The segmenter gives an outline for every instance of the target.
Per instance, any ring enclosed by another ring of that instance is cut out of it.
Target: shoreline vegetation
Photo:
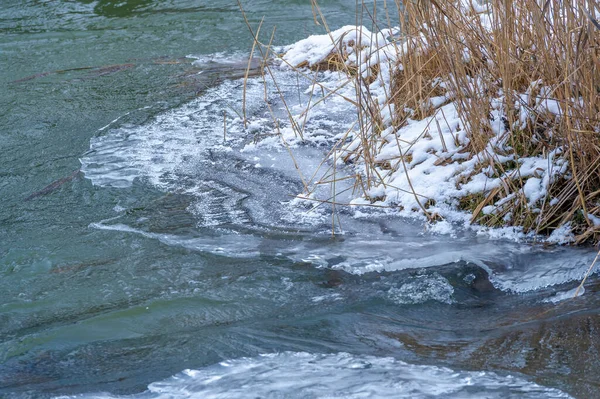
[[[327,34],[312,36],[275,52],[270,45],[260,47],[263,58],[274,54],[277,66],[295,70],[302,78],[312,77],[311,99],[304,112],[295,115],[288,109],[291,131],[303,141],[301,125],[309,110],[331,96],[343,97],[356,111],[356,122],[337,140],[328,156],[328,176],[313,185],[335,182],[335,167],[345,165],[354,171],[354,198],[349,205],[391,208],[406,216],[426,218],[432,231],[447,232],[456,224],[516,232],[522,238],[548,237],[544,242],[566,244],[598,244],[600,237],[600,23],[600,6],[595,1],[521,0],[475,0],[386,2],[383,7],[361,8],[371,24],[330,30],[316,0],[312,0],[315,23],[323,25]],[[334,72],[342,77],[337,88],[319,83],[318,75]],[[334,196],[326,200],[317,200],[309,183],[305,183],[306,191],[299,200],[326,202],[339,207]],[[390,17],[389,5],[402,17],[396,28]],[[388,20],[386,29],[374,21]],[[324,92],[319,99],[315,92]]]

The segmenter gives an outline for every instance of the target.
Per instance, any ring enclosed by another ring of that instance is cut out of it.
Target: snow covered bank
[[[407,19],[401,27],[372,32],[361,26],[346,26],[319,36],[312,36],[282,49],[279,64],[282,68],[295,70],[305,78],[313,79],[307,90],[312,100],[302,111],[290,116],[292,127],[300,125],[327,101],[343,104],[356,114],[356,120],[345,130],[337,132],[337,140],[329,156],[330,165],[351,164],[355,174],[355,191],[350,204],[382,207],[407,216],[428,218],[430,228],[440,232],[449,231],[452,223],[483,229],[493,228],[494,234],[507,234],[524,238],[545,234],[547,242],[562,243],[597,242],[600,231],[600,102],[600,56],[595,49],[600,43],[600,30],[595,28],[589,12],[581,13],[576,7],[552,1],[543,9],[530,2],[518,1],[505,8],[496,0],[485,2],[469,1],[453,2],[422,8],[410,3],[406,5]],[[323,174],[328,177],[313,181],[302,199],[335,202],[333,197],[315,199],[315,186],[336,179],[335,167]],[[297,129],[287,129],[286,142],[310,140],[305,134],[299,139]],[[599,7],[590,2],[588,10]]]

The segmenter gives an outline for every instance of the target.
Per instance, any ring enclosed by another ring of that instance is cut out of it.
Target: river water
[[[401,219],[387,213],[340,209],[336,223],[344,229],[332,239],[330,209],[304,212],[289,201],[302,190],[302,183],[286,149],[252,144],[270,133],[267,124],[243,130],[235,122],[235,110],[241,110],[242,75],[252,42],[236,3],[201,0],[3,0],[0,7],[0,396],[5,397],[186,397],[490,397],[600,397],[599,280],[592,275],[582,296],[568,301],[595,254],[593,250],[523,244],[459,229],[447,236],[427,232],[419,221]],[[256,27],[263,16],[266,41],[276,25],[275,44],[284,45],[322,31],[314,22],[310,1],[244,1],[250,23]],[[309,175],[325,154],[333,136],[353,118],[346,110],[333,107],[313,120],[313,128],[323,130],[321,139],[293,148],[300,170]],[[356,22],[355,1],[330,0],[319,3],[331,29]],[[260,121],[266,114],[261,76],[247,81],[247,114]],[[289,72],[276,71],[280,91],[291,105],[308,101],[301,83]],[[274,91],[267,94],[270,104],[281,113],[281,97]],[[223,138],[223,115],[230,128]]]

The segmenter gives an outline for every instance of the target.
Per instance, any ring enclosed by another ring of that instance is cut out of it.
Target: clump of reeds
[[[598,241],[600,230],[597,218],[600,214],[600,28],[592,15],[600,15],[597,1],[522,0],[454,1],[406,2],[405,34],[412,38],[416,48],[401,57],[404,68],[420,69],[428,55],[435,56],[436,75],[445,80],[468,132],[471,154],[483,156],[482,162],[496,165],[498,175],[503,177],[503,187],[482,194],[474,208],[473,221],[490,225],[521,225],[526,232],[548,233],[570,221],[576,242]],[[568,170],[552,181],[545,197],[534,206],[528,203],[522,189],[527,181],[518,174],[519,159],[534,156],[547,157],[554,150],[568,162]],[[488,145],[493,136],[491,107],[499,101],[502,114],[503,131],[499,141],[506,144],[490,152]],[[507,152],[515,156],[512,165],[503,165],[497,158]],[[431,80],[428,75],[418,72],[418,87],[426,87],[419,80]],[[480,205],[494,205],[494,212],[483,214]],[[539,106],[550,100],[555,108]]]
[[[598,242],[600,238],[600,26],[596,16],[600,15],[600,5],[594,0],[563,1],[559,0],[413,0],[402,3],[396,0],[395,4],[401,15],[399,23],[401,35],[394,40],[396,57],[386,70],[391,71],[384,104],[371,96],[370,86],[380,75],[381,64],[358,65],[347,62],[349,52],[364,51],[357,43],[339,38],[333,44],[331,53],[316,64],[302,63],[290,66],[306,77],[305,67],[317,72],[326,69],[344,71],[356,90],[356,100],[348,100],[357,110],[357,119],[352,144],[347,145],[348,134],[332,149],[333,158],[363,165],[356,177],[356,186],[374,207],[385,202],[380,196],[373,196],[374,188],[388,184],[387,176],[402,169],[418,207],[414,210],[422,212],[431,220],[438,220],[436,202],[416,191],[410,181],[411,153],[401,151],[402,129],[408,122],[433,117],[449,102],[454,103],[467,137],[452,144],[459,150],[446,155],[446,142],[442,153],[435,153],[437,166],[471,161],[472,171],[455,176],[457,190],[485,169],[487,177],[501,182],[479,192],[457,194],[460,198],[448,198],[447,202],[472,213],[471,222],[493,227],[518,226],[525,232],[548,234],[562,226],[570,226],[575,243]],[[537,172],[522,174],[520,167],[525,159],[547,159],[550,166],[538,176]],[[534,201],[527,197],[525,188],[529,179],[545,180],[544,196]],[[379,160],[377,154],[391,140],[397,140],[400,154],[396,160]],[[330,33],[316,1],[312,0],[315,16]],[[335,162],[328,168],[326,182],[335,181]],[[372,31],[379,31],[372,12],[361,13],[369,18]],[[422,135],[427,138],[436,130],[434,126]],[[291,126],[298,124],[290,113]],[[335,192],[332,198],[323,202],[335,203]],[[396,24],[387,16],[390,26]],[[326,96],[337,94],[333,89]],[[312,180],[305,183],[307,190]]]

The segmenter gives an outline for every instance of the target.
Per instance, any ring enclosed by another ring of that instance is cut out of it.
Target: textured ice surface
[[[166,192],[190,197],[185,211],[195,217],[197,227],[228,234],[226,239],[200,238],[152,231],[142,224],[126,218],[127,210],[123,208],[113,220],[94,223],[90,227],[141,234],[165,243],[202,251],[236,256],[281,255],[319,267],[328,267],[356,274],[430,267],[463,261],[476,264],[487,271],[494,286],[504,291],[524,292],[581,279],[594,256],[594,251],[566,248],[549,249],[508,241],[506,237],[515,237],[515,231],[493,230],[480,236],[462,231],[449,222],[424,229],[421,221],[401,222],[394,210],[370,212],[368,208],[352,207],[340,208],[343,229],[348,233],[343,241],[334,241],[325,246],[297,240],[264,244],[258,234],[306,229],[314,235],[328,235],[332,225],[331,208],[313,200],[331,196],[330,186],[323,184],[320,191],[302,197],[303,184],[317,169],[335,132],[341,131],[348,122],[343,116],[349,112],[344,99],[333,96],[314,107],[306,119],[300,114],[310,97],[321,95],[319,90],[300,93],[297,80],[289,72],[276,70],[280,88],[307,140],[303,143],[291,127],[278,94],[272,93],[272,105],[281,121],[278,135],[262,107],[264,93],[262,83],[257,79],[248,80],[247,95],[249,123],[245,130],[241,119],[229,117],[227,137],[223,143],[223,110],[241,109],[241,81],[226,81],[206,91],[199,99],[160,113],[143,123],[131,125],[123,123],[101,130],[91,143],[91,150],[81,158],[82,170],[95,185],[128,188],[137,180]],[[323,73],[323,85],[335,84],[339,78],[332,72]],[[341,194],[335,199],[342,202],[351,200],[350,189],[344,198]],[[293,161],[283,141],[292,147]],[[377,222],[382,225],[381,231],[372,231]],[[335,189],[345,190],[341,181]],[[395,230],[393,234],[385,234],[385,230]],[[393,217],[397,222],[386,222]],[[396,288],[401,291],[411,287]]]

